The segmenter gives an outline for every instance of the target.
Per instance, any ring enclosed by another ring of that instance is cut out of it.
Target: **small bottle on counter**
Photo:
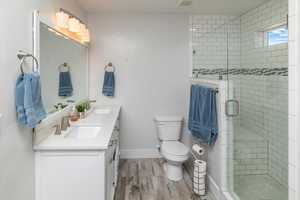
[[[70,120],[71,122],[75,122],[79,120],[77,119],[79,119],[77,110],[75,106],[73,106],[72,111],[70,115]]]

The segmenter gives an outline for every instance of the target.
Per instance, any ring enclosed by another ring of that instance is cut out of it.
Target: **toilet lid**
[[[183,143],[176,141],[171,141],[169,142],[163,142],[162,147],[161,145],[162,151],[163,151],[169,154],[180,156],[187,155],[189,151],[189,150]]]
[[[160,116],[156,116],[155,119],[156,121],[161,122],[179,122],[183,121],[183,117],[182,116],[172,115],[158,115]]]

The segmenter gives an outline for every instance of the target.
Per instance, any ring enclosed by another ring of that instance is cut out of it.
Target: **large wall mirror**
[[[38,38],[39,42],[35,41],[35,51],[38,56],[40,64],[39,71],[40,69],[40,73],[42,88],[42,97],[45,109],[47,110],[48,114],[55,112],[82,100],[88,98],[88,47],[68,37],[42,22],[39,21],[37,34],[39,35],[34,38]]]

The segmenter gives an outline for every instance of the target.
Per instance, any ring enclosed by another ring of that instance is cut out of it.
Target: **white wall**
[[[289,64],[289,200],[296,200],[300,199],[300,159],[299,155],[300,149],[300,139],[299,135],[300,125],[300,86],[300,57],[298,56],[300,51],[300,2],[297,0],[289,0]]]
[[[2,27],[0,30],[0,65],[1,69],[0,78],[0,89],[1,93],[0,104],[0,113],[4,115],[0,135],[0,199],[11,200],[34,200],[34,163],[32,147],[32,134],[30,129],[17,125],[14,100],[14,91],[16,78],[20,74],[19,67],[19,61],[16,56],[18,50],[22,49],[31,52],[32,48],[32,13],[34,9],[39,9],[44,20],[51,24],[53,18],[52,13],[58,8],[63,7],[75,13],[80,17],[85,18],[84,14],[80,10],[76,5],[73,0],[49,0],[45,1],[35,0],[29,0],[23,1],[11,0],[1,4],[0,13],[0,20]]]
[[[122,104],[121,125],[121,148],[126,155],[137,156],[137,153],[147,156],[152,156],[156,154],[155,147],[157,143],[155,126],[153,120],[154,116],[158,114],[173,114],[186,115],[186,109],[189,57],[188,53],[189,49],[188,44],[189,39],[188,24],[188,16],[181,14],[124,14],[109,13],[105,14],[97,14],[89,15],[88,19],[92,34],[92,40],[90,52],[90,94],[91,98],[97,98],[99,102]],[[112,61],[116,68],[116,96],[114,99],[103,97],[101,93],[103,78],[105,60]]]

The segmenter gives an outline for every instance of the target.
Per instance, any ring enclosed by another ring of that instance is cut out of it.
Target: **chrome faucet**
[[[55,130],[55,135],[61,135],[61,125],[59,124],[57,124],[53,126],[53,128],[57,128]]]
[[[61,130],[64,131],[68,129],[69,126],[70,128],[69,117],[70,116],[64,116],[61,121],[61,125],[59,126],[61,126]]]
[[[88,100],[86,103],[86,108],[88,111],[91,107],[91,103],[96,103],[96,100]]]

